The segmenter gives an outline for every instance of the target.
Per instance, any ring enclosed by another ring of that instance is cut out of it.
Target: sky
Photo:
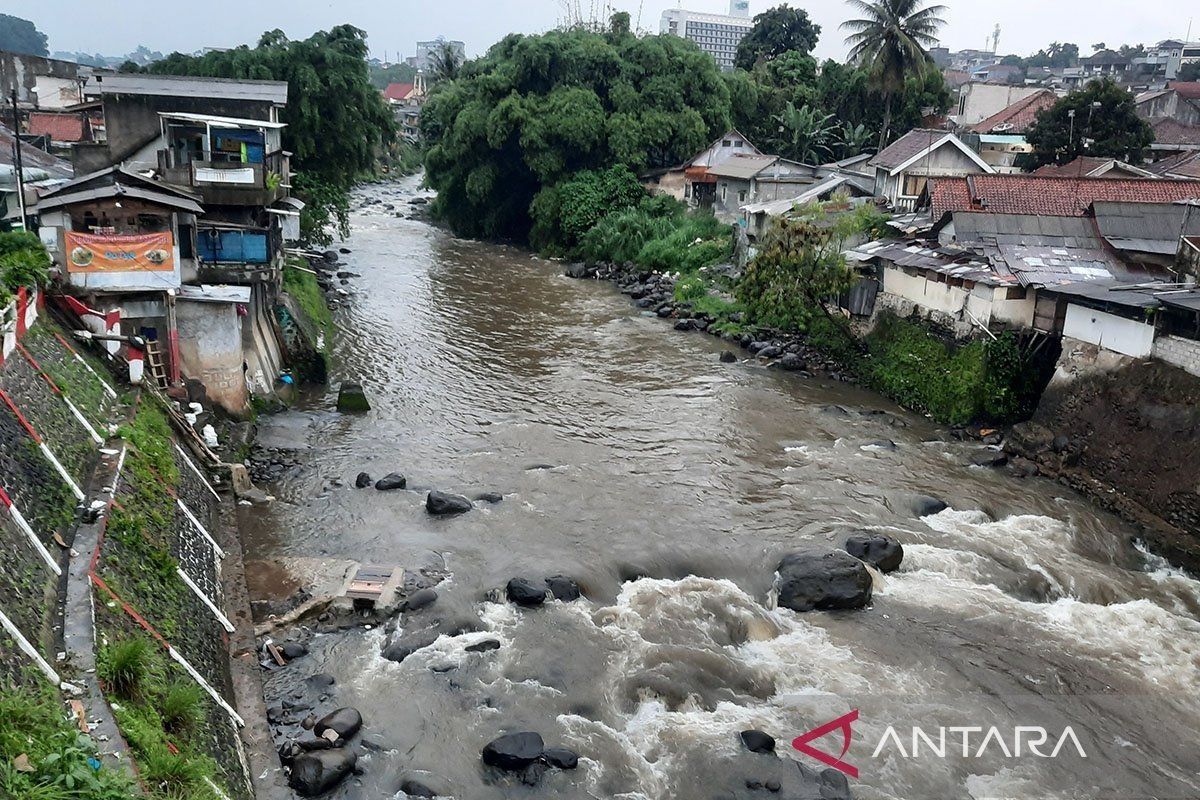
[[[49,37],[49,49],[121,55],[141,45],[166,53],[253,43],[263,31],[281,27],[292,38],[302,38],[317,30],[348,22],[366,30],[373,56],[392,59],[415,52],[415,41],[443,36],[465,41],[469,55],[479,55],[508,32],[537,33],[556,26],[564,16],[563,0],[254,0],[207,0],[201,3],[180,3],[167,0],[122,0],[118,3],[84,3],[79,0],[7,0],[4,12],[30,19]],[[1189,0],[1138,0],[1136,7],[1128,0],[1005,0],[1001,4],[976,0],[941,0],[947,7],[942,43],[954,50],[968,48],[983,49],[997,23],[1001,24],[1000,52],[1027,55],[1056,40],[1078,43],[1083,54],[1090,54],[1092,44],[1153,43],[1166,38],[1183,38],[1189,30],[1189,14],[1196,15],[1192,39],[1200,39],[1200,7]],[[843,0],[791,0],[791,6],[804,8],[823,29],[816,56],[843,59],[846,51],[838,25],[851,15]],[[682,4],[672,0],[568,0],[582,5],[586,14],[590,5],[628,11],[645,29],[656,32],[662,11]],[[683,0],[682,6],[691,10],[725,13],[728,0]],[[778,0],[751,0],[752,15],[778,4]]]

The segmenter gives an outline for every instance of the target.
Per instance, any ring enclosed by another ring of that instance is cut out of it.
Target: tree
[[[0,14],[0,50],[40,56],[48,55],[47,36],[39,31],[32,21],[6,14]]]
[[[1104,42],[1100,42],[1092,45],[1093,53],[1101,53],[1107,50],[1107,44]]]
[[[635,173],[649,168],[678,165],[729,129],[730,92],[714,61],[692,43],[674,36],[636,37],[630,34],[569,29],[531,36],[512,34],[495,45],[481,58],[464,65],[459,79],[436,87],[422,111],[421,128],[428,147],[426,157],[427,183],[439,192],[434,208],[459,235],[527,240],[532,225],[531,204],[540,192],[585,171],[624,165]]]
[[[939,15],[946,9],[939,5],[924,7],[925,0],[846,0],[849,4],[863,14],[863,18],[848,20],[841,27],[850,33],[845,42],[851,47],[850,60],[855,63],[868,66],[884,99],[884,113],[879,143],[880,151],[886,145],[890,131],[893,96],[903,88],[906,78],[911,74],[924,74],[931,63],[926,49],[937,43],[936,33],[945,23]]]
[[[1051,163],[1064,164],[1082,155],[1117,158],[1133,163],[1140,163],[1143,151],[1153,143],[1154,135],[1151,126],[1137,115],[1134,96],[1110,79],[1091,81],[1085,87],[1062,98],[1053,106],[1038,113],[1037,119],[1026,133],[1026,139],[1034,147],[1036,166]]]
[[[782,156],[802,163],[818,165],[826,162],[832,158],[836,146],[840,144],[838,136],[840,129],[835,122],[832,114],[823,114],[809,105],[797,109],[790,101],[781,115],[776,118],[783,131],[782,135],[784,146],[779,150]]]
[[[430,56],[430,78],[433,83],[453,80],[457,78],[465,59],[461,51],[449,42],[442,42]]]
[[[758,62],[771,60],[789,52],[798,52],[806,55],[814,49],[820,36],[820,26],[811,21],[806,11],[792,8],[785,3],[758,15],[754,19],[754,26],[739,44],[736,56],[736,67],[750,71]]]
[[[369,65],[369,77],[372,85],[377,89],[382,90],[392,83],[413,83],[416,73],[415,68],[406,63],[397,63],[384,66],[375,64]]]
[[[1192,62],[1182,66],[1177,76],[1177,80],[1183,82],[1191,82],[1200,80],[1200,62]]]
[[[1052,42],[1047,48],[1043,48],[1028,59],[1027,66],[1045,68],[1062,68],[1076,66],[1079,60],[1079,49],[1078,45],[1071,43]]]

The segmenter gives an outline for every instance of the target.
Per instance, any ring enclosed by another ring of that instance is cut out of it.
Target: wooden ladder
[[[169,387],[169,380],[159,345],[156,340],[146,340],[145,357],[147,369],[158,387],[165,389]]]

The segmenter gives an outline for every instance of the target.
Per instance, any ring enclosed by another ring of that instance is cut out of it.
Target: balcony
[[[290,171],[290,154],[280,149],[282,124],[263,120],[252,120],[179,113],[161,113],[163,139],[167,146],[157,152],[159,173],[164,181],[195,191],[206,205],[267,206],[289,195]]]

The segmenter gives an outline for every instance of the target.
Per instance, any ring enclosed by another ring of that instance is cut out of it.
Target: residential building
[[[1035,121],[1038,113],[1053,106],[1059,99],[1056,93],[1048,89],[1036,89],[997,112],[970,127],[971,131],[978,134],[1023,135]]]
[[[1031,174],[1044,177],[1081,178],[1140,179],[1155,179],[1161,177],[1152,171],[1111,158],[1081,156],[1063,165],[1048,164],[1037,169]]]
[[[951,54],[949,66],[953,69],[969,72],[974,69],[1000,63],[1000,57],[994,52],[986,50],[965,49]]]
[[[1004,84],[1024,84],[1024,70],[1019,66],[995,63],[988,65],[975,67],[970,72],[970,80],[980,82]]]
[[[26,54],[0,51],[0,92],[7,103],[13,91],[17,92],[18,104],[28,108],[41,109],[60,109],[82,102],[84,87],[93,73],[93,69],[75,63]]]
[[[929,183],[929,197],[933,221],[938,221],[947,213],[970,211],[990,213],[1056,216],[1084,216],[1092,204],[1099,201],[1123,201],[1149,203],[1170,203],[1200,197],[1200,180],[1153,180],[1103,177],[1087,179],[1017,175],[988,174],[963,177],[932,177]]]
[[[847,169],[826,164],[818,169],[818,174],[826,173],[830,167],[834,167],[833,171],[806,187],[796,196],[781,199],[753,201],[741,207],[742,222],[751,240],[760,240],[766,233],[772,219],[786,216],[809,204],[833,200],[844,196],[849,204],[846,209],[865,202],[873,202],[874,198],[872,193],[873,181],[866,176],[860,176]]]
[[[1155,138],[1151,146],[1151,152],[1154,159],[1161,159],[1182,153],[1200,150],[1200,125],[1189,125],[1170,118],[1161,118],[1150,121]]]
[[[1136,97],[1136,111],[1139,116],[1148,120],[1171,119],[1186,125],[1200,125],[1200,92],[1190,89],[1194,84],[1179,83],[1177,82],[1159,90],[1144,92]]]
[[[1104,50],[1081,60],[1082,73],[1085,81],[1100,78],[1111,78],[1118,81],[1123,81],[1128,77],[1132,62],[1131,58],[1110,50]]]
[[[677,36],[694,42],[704,51],[713,56],[719,66],[725,70],[733,70],[738,45],[754,26],[749,14],[749,4],[743,0],[731,0],[729,15],[722,15],[689,11],[681,8],[663,11],[660,26],[660,33]]]
[[[1006,110],[1022,99],[1045,92],[1041,87],[1030,87],[972,81],[964,85],[960,91],[957,113],[951,118],[960,127],[972,127]]]
[[[776,156],[740,154],[726,160],[722,163],[709,167],[708,174],[716,178],[716,192],[713,213],[719,218],[731,221],[741,217],[741,207],[750,202],[785,199],[797,196],[816,181],[816,168]]]
[[[420,136],[419,124],[420,112],[427,96],[426,83],[424,73],[417,73],[412,83],[391,83],[383,91],[384,99],[393,110],[401,135],[414,143]]]
[[[1200,179],[1200,151],[1185,151],[1175,155],[1147,165],[1146,169],[1164,178],[1188,179]]]
[[[39,192],[46,191],[69,180],[73,174],[71,163],[42,150],[22,140],[21,145],[22,174],[27,215],[33,218],[37,203]],[[13,226],[20,225],[20,209],[15,162],[15,147],[18,139],[9,128],[0,125],[0,220]]]
[[[1132,58],[1131,72],[1134,79],[1152,84],[1164,85],[1168,81],[1176,79],[1183,64],[1183,49],[1200,48],[1200,42],[1193,45],[1177,40],[1164,40],[1147,49],[1144,55]]]
[[[744,135],[735,130],[731,130],[683,164],[673,167],[650,171],[641,176],[642,183],[651,193],[671,196],[696,208],[712,208],[716,201],[717,176],[709,174],[709,170],[738,155],[764,155]]]
[[[447,40],[444,36],[440,36],[435,39],[426,41],[419,41],[416,45],[416,55],[407,59],[407,63],[421,73],[429,73],[433,65],[434,57],[445,47],[449,47],[454,54],[461,60],[465,60],[466,56],[465,43],[457,40]]]
[[[283,150],[279,112],[287,102],[287,83],[130,74],[98,75],[93,90],[101,101],[108,140],[75,145],[76,181],[41,197],[43,240],[55,243],[54,260],[67,278],[67,286],[94,309],[122,311],[126,333],[142,331],[164,355],[168,388],[211,400],[233,414],[247,411],[251,394],[270,394],[283,365],[277,314],[286,240],[298,238],[300,204],[290,197],[290,154]],[[125,254],[114,264],[109,254]]]
[[[916,129],[906,134],[874,157],[867,164],[875,170],[874,194],[887,200],[893,209],[901,213],[915,211],[930,179],[943,176],[957,176],[994,173],[994,169],[953,133],[930,129]]]

